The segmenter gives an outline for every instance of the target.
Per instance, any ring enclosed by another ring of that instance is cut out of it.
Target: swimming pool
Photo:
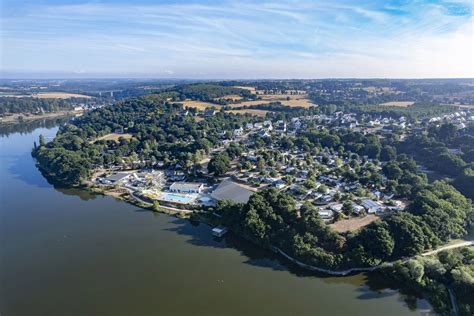
[[[190,195],[183,195],[172,193],[164,192],[159,194],[159,199],[171,202],[186,203],[188,203],[195,199],[195,197]]]

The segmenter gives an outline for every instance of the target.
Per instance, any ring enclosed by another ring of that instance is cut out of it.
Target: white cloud
[[[401,8],[390,7],[390,10],[401,10],[410,14],[390,14],[386,8],[363,3],[355,5],[341,0],[335,2],[291,1],[283,3],[239,3],[231,2],[214,5],[180,4],[172,5],[135,5],[91,3],[45,7],[35,6],[25,15],[18,17],[2,17],[2,70],[70,71],[79,70],[115,73],[163,74],[183,77],[200,76],[224,78],[233,77],[424,77],[474,77],[472,56],[474,55],[473,18],[468,16],[453,16],[441,5],[429,5],[419,8],[409,3]]]

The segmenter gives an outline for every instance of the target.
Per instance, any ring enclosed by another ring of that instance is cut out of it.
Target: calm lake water
[[[258,249],[231,236],[219,241],[212,237],[208,226],[152,213],[109,197],[92,195],[84,191],[55,188],[45,180],[36,168],[30,153],[33,143],[41,133],[47,137],[54,136],[58,127],[40,128],[0,136],[0,312],[2,316],[25,315],[270,315],[429,315],[431,308],[427,302],[392,289],[379,277],[362,274],[338,278],[312,275],[298,269],[272,254]]]

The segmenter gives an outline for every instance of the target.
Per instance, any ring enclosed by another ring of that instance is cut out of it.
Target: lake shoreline
[[[74,116],[83,113],[83,111],[70,110],[68,111],[61,111],[46,113],[38,115],[30,113],[18,113],[12,114],[11,112],[8,116],[4,116],[0,121],[0,125],[7,125],[20,124],[24,122],[28,122],[40,120],[59,118],[70,116]],[[22,119],[19,118],[22,117]]]
[[[140,202],[130,191],[126,190],[123,192],[117,192],[117,190],[112,190],[102,189],[96,186],[87,186],[83,188],[92,192],[112,197],[116,199],[153,212],[163,213],[169,215],[182,219],[190,219],[189,214],[205,214],[211,215],[213,214],[205,211],[188,210],[173,208],[161,205],[158,210],[155,210],[152,203]],[[392,266],[397,262],[404,262],[414,257],[398,259],[394,261],[387,261],[371,267],[351,267],[344,270],[331,270],[307,264],[291,256],[276,246],[271,246],[269,249],[285,258],[294,264],[308,271],[325,274],[336,277],[368,272],[372,272],[376,270],[383,269]],[[445,250],[474,245],[474,241],[461,241],[456,244],[448,243],[439,247],[420,254],[417,256],[430,256]],[[198,220],[206,224],[211,225],[214,223],[200,216]],[[239,235],[239,238],[245,238]],[[261,247],[259,244],[255,246]]]

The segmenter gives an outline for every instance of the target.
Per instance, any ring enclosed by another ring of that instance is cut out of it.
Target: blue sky
[[[473,0],[357,1],[339,0],[297,1],[133,1],[1,0],[1,41],[0,70],[3,77],[22,76],[109,77],[198,78],[292,78],[371,77],[420,78],[433,77],[474,77],[474,33]]]

